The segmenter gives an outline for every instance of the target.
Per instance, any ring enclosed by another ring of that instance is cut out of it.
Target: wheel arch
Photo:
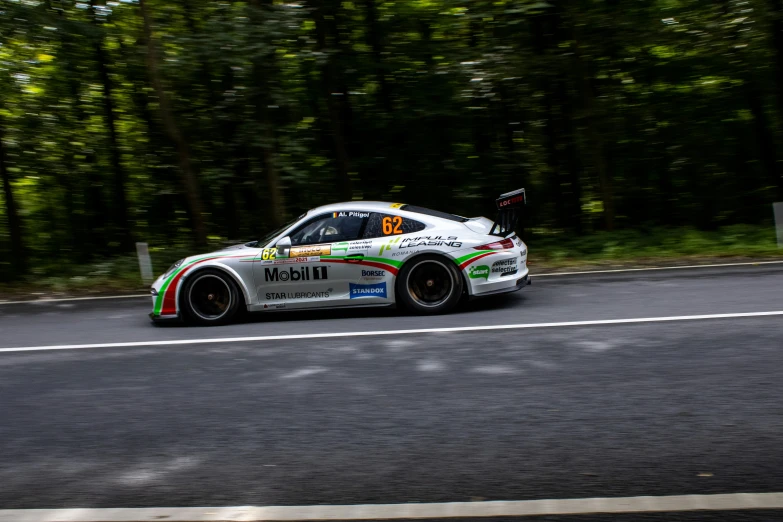
[[[187,272],[182,278],[177,289],[177,311],[181,310],[180,299],[182,295],[182,291],[186,283],[191,277],[200,273],[206,270],[216,270],[222,272],[231,278],[240,289],[242,294],[245,307],[246,309],[250,302],[250,297],[249,290],[240,276],[230,267],[223,264],[216,263],[214,264],[206,264],[195,268]]]
[[[395,289],[395,301],[397,300],[396,291],[399,274],[403,267],[411,261],[423,256],[432,256],[441,257],[450,263],[454,264],[462,279],[463,283],[463,294],[471,295],[470,292],[470,283],[464,270],[460,269],[456,262],[456,259],[446,252],[434,250],[427,251],[421,251],[414,254],[404,260],[401,264],[398,270],[398,274],[394,276],[394,280],[393,284]]]

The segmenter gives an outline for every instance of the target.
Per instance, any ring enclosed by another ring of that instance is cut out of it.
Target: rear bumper
[[[517,280],[514,286],[504,288],[482,293],[471,296],[471,299],[480,298],[485,296],[502,294],[515,292],[520,290],[524,287],[532,284],[532,279],[528,272],[525,275]]]

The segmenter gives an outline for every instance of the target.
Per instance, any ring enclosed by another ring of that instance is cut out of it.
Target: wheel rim
[[[426,307],[436,307],[447,301],[454,291],[454,281],[452,273],[444,263],[434,261],[424,261],[415,266],[408,275],[407,284],[408,292],[411,298],[419,304]]]
[[[225,315],[231,307],[233,296],[227,282],[222,278],[218,276],[209,274],[205,274],[197,278],[190,287],[189,296],[189,300],[193,311],[196,315],[205,320],[212,321],[219,319]]]

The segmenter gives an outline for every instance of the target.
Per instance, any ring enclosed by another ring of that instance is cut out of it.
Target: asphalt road
[[[0,508],[352,504],[629,496],[783,491],[783,316],[657,323],[312,339],[189,345],[0,353]],[[432,318],[409,317],[390,310],[264,315],[222,328],[155,327],[147,320],[148,299],[0,306],[0,347],[364,331],[774,311],[783,310],[783,266],[771,266],[539,278],[518,294],[471,303],[456,314]],[[749,516],[748,520],[781,520],[782,513]]]

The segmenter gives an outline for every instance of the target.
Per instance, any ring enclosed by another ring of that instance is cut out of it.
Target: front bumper
[[[164,323],[175,322],[180,320],[179,314],[165,315],[159,314],[155,314],[155,303],[158,296],[159,289],[162,278],[159,278],[153,285],[150,290],[152,301],[153,312],[150,312],[148,315],[153,322],[158,323]]]
[[[157,315],[152,312],[148,314],[153,323],[169,323],[182,321],[179,315]]]

